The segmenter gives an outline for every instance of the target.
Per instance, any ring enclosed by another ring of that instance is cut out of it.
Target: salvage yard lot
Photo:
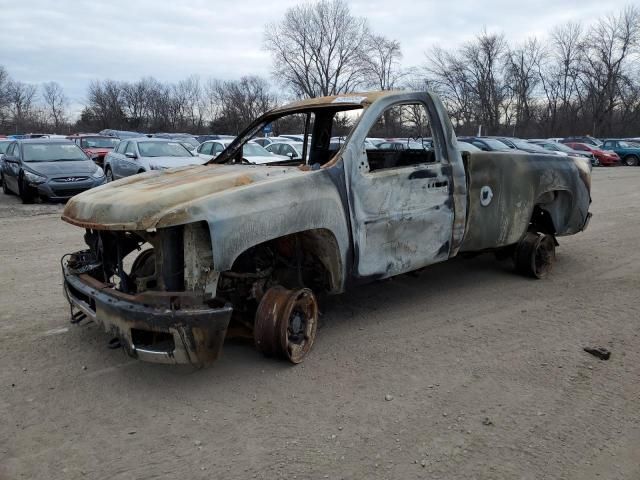
[[[265,359],[248,344],[227,343],[221,360],[205,370],[146,364],[130,359],[121,351],[106,348],[110,338],[93,325],[73,326],[68,323],[69,308],[63,296],[59,260],[62,254],[82,248],[82,231],[60,221],[61,205],[21,205],[16,197],[0,196],[0,479],[111,478],[303,478],[582,479],[640,479],[640,168],[622,167],[593,170],[593,219],[587,232],[560,240],[557,263],[549,279],[535,281],[513,274],[508,263],[497,263],[491,255],[451,261],[430,268],[417,275],[405,275],[323,300],[317,344],[301,366]],[[610,348],[611,360],[603,362],[581,350],[590,345]]]

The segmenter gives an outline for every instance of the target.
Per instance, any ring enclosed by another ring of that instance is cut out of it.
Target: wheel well
[[[531,216],[530,225],[530,230],[551,235],[555,235],[562,230],[569,220],[572,208],[573,198],[570,192],[562,190],[556,191],[549,191],[540,196],[536,202]]]

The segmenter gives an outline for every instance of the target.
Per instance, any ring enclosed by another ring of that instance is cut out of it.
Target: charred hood
[[[226,201],[225,196],[228,192],[240,189],[249,189],[268,182],[275,182],[308,174],[295,167],[284,167],[248,165],[210,165],[186,167],[164,171],[153,171],[126,178],[88,191],[74,197],[68,202],[61,218],[69,223],[86,228],[100,230],[147,230],[180,224],[184,218],[182,214],[199,205],[204,201]]]

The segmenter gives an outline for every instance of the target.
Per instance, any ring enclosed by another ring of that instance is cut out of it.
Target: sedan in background
[[[623,165],[630,166],[636,166],[640,165],[640,144],[630,141],[618,139],[606,139],[601,147],[602,150],[615,152],[620,158]]]
[[[245,162],[255,164],[265,164],[289,161],[288,157],[279,155],[272,153],[258,144],[252,141],[244,144],[242,155]],[[208,161],[218,156],[233,140],[215,140],[205,142],[198,147],[198,155],[206,161]]]
[[[122,141],[116,148],[105,157],[105,171],[108,181],[112,181],[133,175],[153,170],[162,170],[170,168],[193,165],[199,165],[204,163],[201,158],[193,154],[179,142],[166,139],[142,137]]]
[[[558,151],[547,150],[540,146],[531,143],[525,140],[519,138],[511,137],[491,137],[507,145],[508,147],[529,153],[537,154],[541,154],[561,156],[568,156],[566,153]]]
[[[597,159],[589,152],[575,150],[565,144],[548,140],[530,140],[527,142],[534,144],[543,148],[547,150],[559,152],[563,152],[569,156],[576,156],[580,157],[589,158],[594,166],[597,162]]]
[[[583,136],[575,136],[567,137],[559,141],[566,144],[573,143],[580,143],[589,145],[597,148],[601,148],[603,142],[600,140],[595,138],[588,135]]]
[[[575,150],[587,152],[593,154],[596,159],[601,166],[615,166],[620,164],[620,157],[614,152],[605,151],[595,146],[583,143],[566,143],[566,145]]]
[[[67,137],[67,139],[74,141],[97,165],[103,167],[104,163],[104,157],[117,146],[120,141],[118,138],[107,136],[103,136],[96,134],[76,134]]]
[[[31,203],[37,197],[54,201],[66,200],[77,194],[105,183],[106,179],[102,169],[93,162],[79,146],[69,140],[45,139],[18,140],[11,143],[5,154],[1,173],[3,190],[5,194],[15,193],[19,195],[24,203]]]
[[[483,151],[509,151],[512,149],[502,142],[492,138],[482,137],[458,137],[457,140],[469,143],[475,146]]]
[[[276,155],[286,157],[290,160],[299,161],[303,162],[302,154],[303,150],[303,142],[297,142],[293,141],[285,142],[281,141],[279,142],[275,142],[267,146],[266,150]],[[308,151],[307,153],[307,159],[308,157]]]
[[[184,133],[157,133],[153,135],[153,138],[162,138],[177,141],[187,148],[189,150],[193,152],[197,148],[200,143],[196,137],[192,135]]]

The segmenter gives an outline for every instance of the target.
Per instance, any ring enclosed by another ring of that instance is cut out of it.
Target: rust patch
[[[236,178],[234,186],[242,186],[247,185],[253,183],[253,179],[250,176],[246,175],[242,175]]]

